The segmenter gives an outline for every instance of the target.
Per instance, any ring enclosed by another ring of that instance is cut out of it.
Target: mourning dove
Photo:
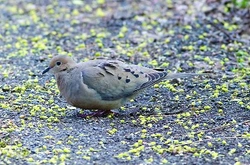
[[[67,56],[59,55],[52,58],[48,67],[41,73],[44,74],[50,70],[51,70],[55,76],[58,88],[61,94],[67,101],[71,105],[79,108],[93,110],[99,110],[91,116],[102,116],[109,114],[112,110],[120,107],[127,101],[133,98],[145,89],[163,80],[177,78],[181,78],[200,75],[201,74],[189,73],[182,73],[170,74],[163,70],[157,70],[140,66],[125,63],[118,60],[107,60],[103,59],[91,60],[86,62],[76,63],[74,60]]]

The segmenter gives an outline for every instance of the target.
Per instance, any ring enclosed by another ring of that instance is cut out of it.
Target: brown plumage
[[[77,63],[67,56],[59,55],[52,58],[48,68],[43,71],[43,74],[50,70],[54,73],[61,95],[64,96],[68,103],[76,107],[84,109],[97,110],[102,113],[95,116],[106,114],[112,110],[120,107],[128,100],[135,97],[139,93],[145,89],[165,79],[181,78],[200,75],[201,74],[187,73],[183,73],[169,74],[164,71],[160,71],[140,66],[129,64],[116,60],[92,60],[85,62]]]

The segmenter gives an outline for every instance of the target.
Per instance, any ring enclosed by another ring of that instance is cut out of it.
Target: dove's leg
[[[106,117],[111,114],[112,114],[112,113],[117,115],[120,116],[124,116],[135,115],[139,110],[139,108],[134,108],[136,109],[125,110],[127,111],[111,110],[100,110],[89,113],[79,113],[78,112],[77,117],[85,118],[90,117]]]
[[[138,108],[134,108],[132,109],[128,109],[124,111],[118,110],[112,110],[113,113],[119,116],[119,115],[122,116],[137,115],[135,114],[141,110]]]
[[[112,111],[108,110],[104,110],[100,111],[101,110],[98,111],[91,116],[96,117],[107,117],[109,114],[114,113]]]
[[[114,112],[111,111],[109,110],[100,110],[90,113],[77,113],[77,117],[85,118],[90,117],[105,117]]]

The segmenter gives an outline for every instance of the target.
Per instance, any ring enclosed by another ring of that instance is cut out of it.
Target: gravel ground
[[[65,0],[0,0],[0,126],[0,164],[179,164],[250,164],[250,100],[250,39],[249,10],[236,8],[230,1],[203,1],[195,0],[191,1],[151,0],[146,1],[118,0],[99,0],[95,1]],[[154,68],[164,68],[172,72],[212,72],[211,76],[162,82],[150,88],[120,109],[125,111],[138,110],[134,115],[114,115],[104,118],[92,118],[84,119],[76,117],[76,113],[80,110],[70,106],[61,98],[52,75],[41,75],[42,71],[46,68],[50,59],[56,54],[65,54],[73,57],[78,61],[84,61],[100,57],[114,59],[120,59],[128,63],[132,63]]]

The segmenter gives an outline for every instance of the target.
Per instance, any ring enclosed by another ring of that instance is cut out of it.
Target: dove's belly
[[[86,88],[87,87],[83,88],[83,86],[77,86],[80,88],[77,90],[72,90],[72,88],[65,88],[65,89],[60,91],[67,101],[67,102],[73,106],[84,109],[103,110],[110,110],[114,109],[119,108],[123,105],[126,100],[126,99],[123,98],[115,100],[103,100],[99,94],[94,90]],[[72,92],[67,92],[70,90]]]
[[[91,98],[81,99],[77,98],[79,99],[69,100],[71,99],[67,100],[70,105],[83,109],[87,109],[92,110],[90,109],[97,110],[110,110],[120,108],[122,106],[123,102],[121,99],[112,101],[99,100],[95,98]]]

